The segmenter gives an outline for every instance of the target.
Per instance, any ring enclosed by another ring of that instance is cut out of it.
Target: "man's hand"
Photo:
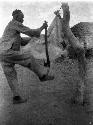
[[[45,21],[43,24],[43,28],[46,29],[48,26],[47,22]]]
[[[47,22],[45,21],[41,27],[39,28],[40,34],[42,30],[47,28],[48,26]]]

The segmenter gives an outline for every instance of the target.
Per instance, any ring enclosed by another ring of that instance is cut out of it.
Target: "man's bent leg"
[[[26,56],[28,55],[24,54],[22,56],[23,59],[21,59],[25,61],[17,61],[16,64],[19,64],[30,69],[32,71],[39,77],[40,81],[42,81],[53,80],[54,78],[54,76],[48,75],[49,71],[49,68],[42,66],[44,65],[39,64],[38,60],[36,59],[31,55],[30,56],[30,57],[24,60],[24,58],[28,57]]]
[[[48,74],[49,70],[49,68],[44,67],[44,66],[39,64],[38,60],[34,58],[30,52],[26,51],[27,52],[23,52],[21,53],[20,51],[16,51],[10,50],[5,53],[3,55],[2,61],[4,62],[8,62],[12,64],[18,64],[28,68],[34,72],[40,79],[41,81],[52,80],[55,78],[53,76],[49,76]]]

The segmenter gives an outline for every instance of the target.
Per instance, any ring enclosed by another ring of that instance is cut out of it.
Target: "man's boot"
[[[22,97],[20,96],[14,96],[13,99],[13,104],[18,104],[27,102],[27,99],[22,99]]]
[[[54,76],[46,74],[46,75],[41,76],[43,77],[39,77],[40,81],[42,82],[50,80],[53,80],[54,78]]]

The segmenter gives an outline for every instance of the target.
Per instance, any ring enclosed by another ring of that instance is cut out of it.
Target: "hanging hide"
[[[54,60],[61,55],[63,49],[61,43],[63,41],[62,32],[61,20],[56,16],[55,17],[48,29],[47,33],[48,37],[48,46],[49,56],[51,61]],[[43,33],[40,37],[41,38],[35,38],[35,37],[30,40],[29,44],[22,48],[21,49],[22,52],[29,51],[35,58],[40,59],[46,59],[45,48],[45,43],[44,45],[45,41]]]

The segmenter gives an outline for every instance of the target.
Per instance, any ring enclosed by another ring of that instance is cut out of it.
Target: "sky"
[[[63,2],[65,1],[63,0],[1,0],[0,3],[0,37],[1,37],[6,26],[11,19],[12,21],[12,11],[16,9],[21,9],[24,14],[24,22],[23,24],[33,29],[38,28],[43,24],[43,23],[45,19],[48,23],[48,25],[50,25],[55,16],[53,12],[59,9],[60,9],[62,1]],[[70,9],[71,16],[70,21],[70,26],[72,26],[80,22],[93,22],[93,2],[88,0],[88,1],[83,0],[81,1],[77,0],[79,1],[74,0],[72,1],[68,0],[67,2],[68,2]],[[62,14],[62,9],[61,11],[61,16]]]

